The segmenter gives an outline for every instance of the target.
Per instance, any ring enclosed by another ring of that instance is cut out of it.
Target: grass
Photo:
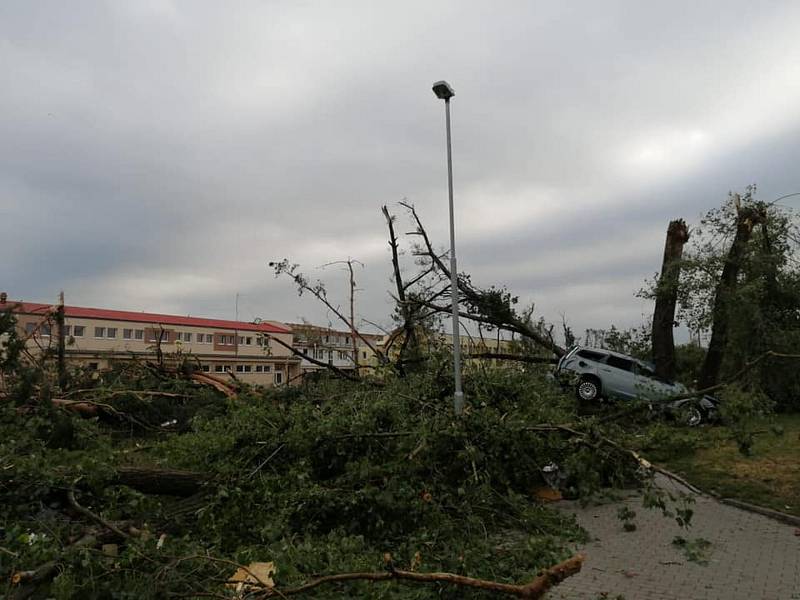
[[[795,515],[800,517],[800,415],[777,415],[769,422],[760,427],[750,456],[742,456],[728,429],[724,427],[701,428],[692,433],[698,436],[698,446],[695,450],[687,446],[660,461],[664,466],[684,476],[687,480],[703,490],[715,492],[723,496],[771,508]],[[774,426],[782,428],[783,433],[779,435],[772,431]]]

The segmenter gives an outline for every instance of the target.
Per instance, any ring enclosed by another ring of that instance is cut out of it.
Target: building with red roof
[[[245,382],[261,385],[280,385],[298,376],[300,360],[289,349],[293,343],[293,334],[290,326],[270,321],[250,322],[72,306],[64,306],[66,353],[70,361],[94,369],[106,369],[115,361],[156,357],[158,347],[163,354],[190,355],[202,371],[224,375],[228,373]],[[3,293],[0,297],[0,311],[9,310],[16,314],[21,334],[27,336],[30,351],[41,351],[56,344],[55,305],[9,300]]]

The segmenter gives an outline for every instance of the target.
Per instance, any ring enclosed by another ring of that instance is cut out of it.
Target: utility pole
[[[350,282],[350,315],[351,337],[353,352],[353,358],[354,368],[358,374],[359,363],[356,332],[355,325],[354,300],[355,288],[355,284],[352,260],[348,258],[347,265],[349,270]]]

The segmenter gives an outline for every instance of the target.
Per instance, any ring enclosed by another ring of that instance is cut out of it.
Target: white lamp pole
[[[459,322],[459,297],[455,243],[453,188],[450,100],[455,94],[453,88],[445,81],[439,81],[434,84],[432,88],[437,97],[445,101],[447,150],[448,185],[449,197],[450,255],[452,314],[454,371],[455,388],[454,399],[454,410],[456,415],[462,415],[464,407],[464,396],[462,388],[461,367],[461,356]]]

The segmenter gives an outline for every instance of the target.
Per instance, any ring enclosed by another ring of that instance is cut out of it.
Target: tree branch
[[[529,356],[507,353],[485,352],[465,354],[463,358],[470,359],[490,359],[514,361],[523,362],[533,364],[555,364],[559,361],[557,359],[545,357]]]
[[[420,583],[440,583],[505,594],[528,600],[540,599],[549,589],[580,571],[585,559],[583,555],[579,554],[545,570],[528,584],[520,585],[510,584],[474,578],[445,572],[421,573],[396,569],[392,566],[390,557],[387,561],[387,572],[363,572],[345,573],[323,576],[293,588],[267,588],[261,593],[260,598],[268,598],[280,595],[287,596],[305,593],[321,585],[359,580],[374,581],[385,581],[396,580]]]

